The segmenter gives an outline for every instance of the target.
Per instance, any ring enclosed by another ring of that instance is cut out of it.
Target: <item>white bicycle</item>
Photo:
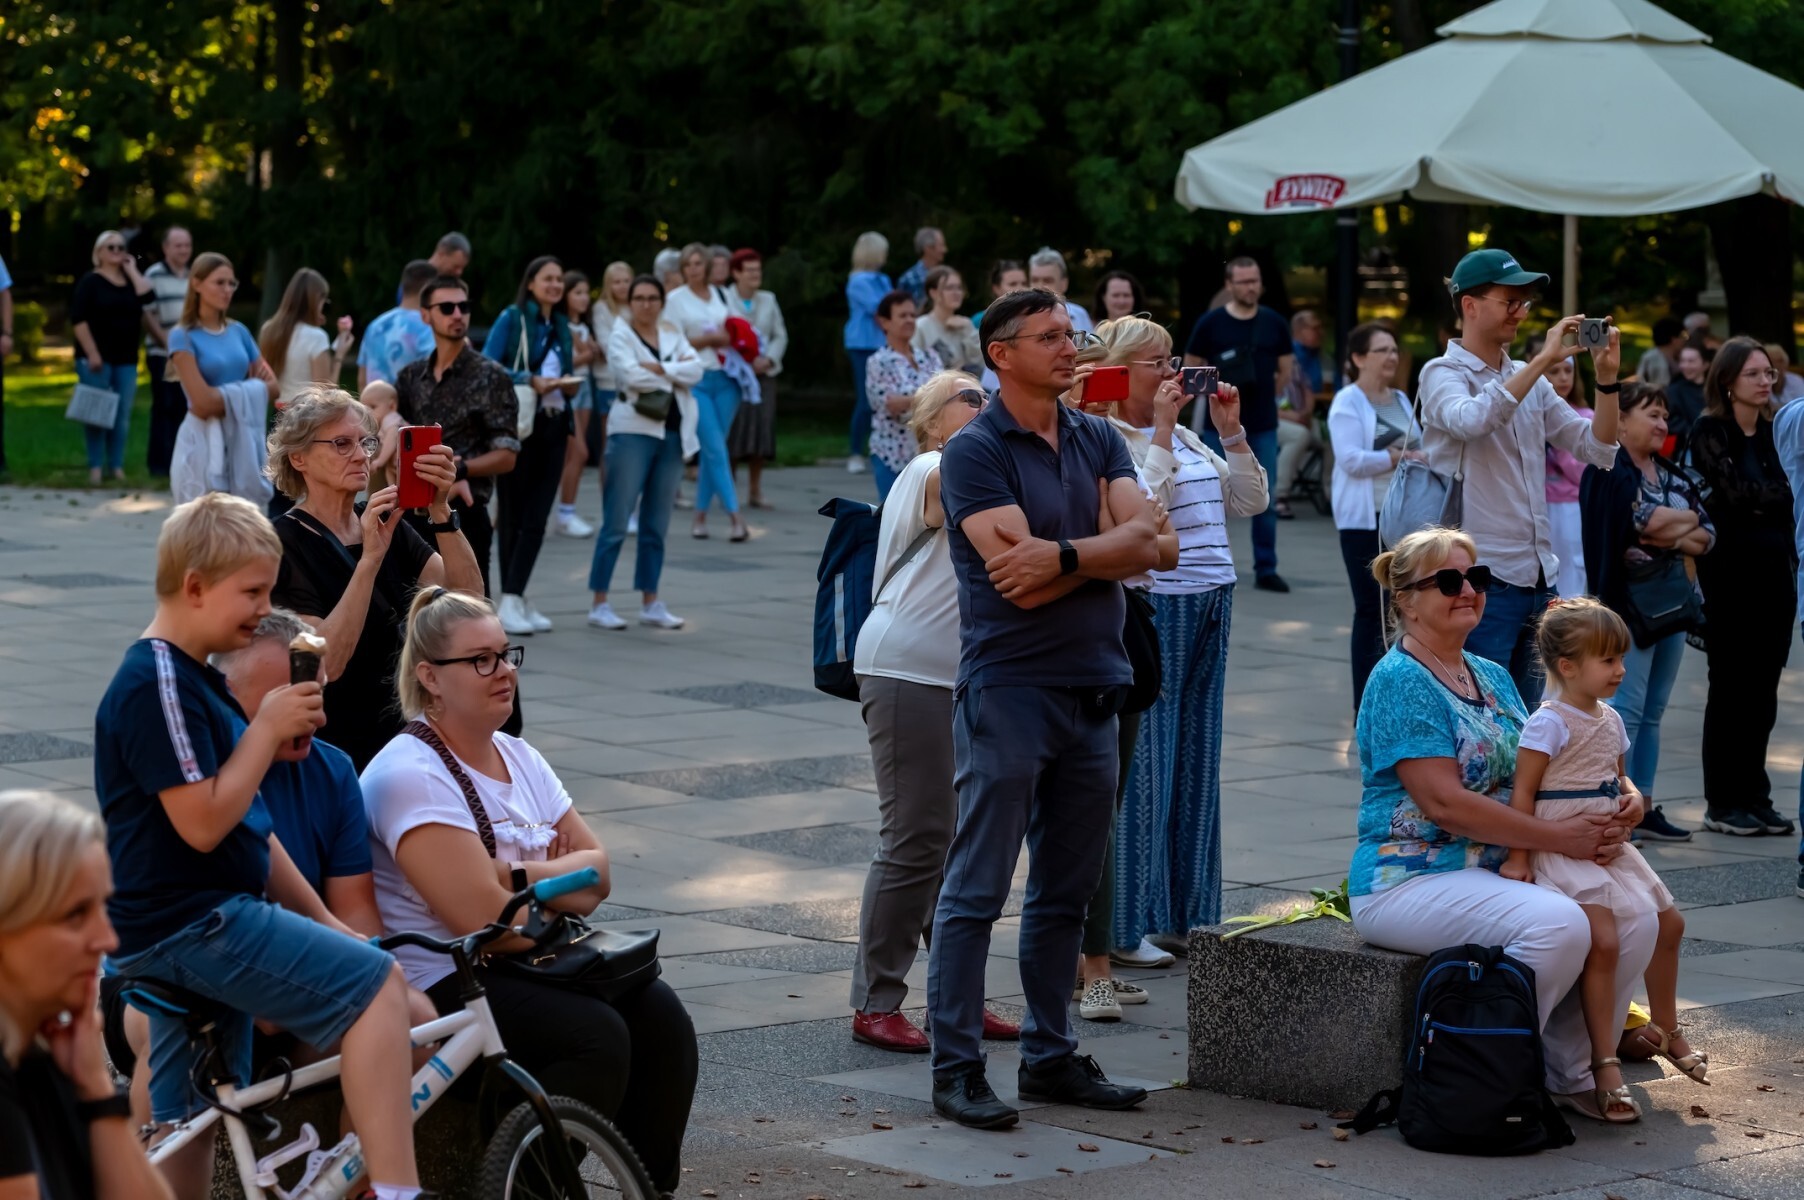
[[[476,1194],[486,1200],[656,1200],[659,1194],[631,1145],[605,1116],[575,1099],[549,1095],[527,1071],[509,1058],[472,965],[484,945],[524,931],[510,923],[523,905],[534,911],[557,896],[595,886],[600,879],[593,867],[536,883],[511,897],[497,922],[459,940],[445,941],[409,931],[375,940],[385,950],[410,944],[452,957],[466,1007],[411,1031],[416,1047],[442,1043],[413,1079],[412,1112],[414,1122],[479,1061],[485,1065],[484,1095],[504,1096],[513,1090],[525,1098],[496,1124],[483,1156]],[[199,1047],[192,1084],[207,1109],[180,1124],[148,1153],[155,1164],[200,1138],[214,1136],[214,1126],[221,1122],[247,1200],[342,1200],[366,1171],[356,1133],[324,1148],[312,1124],[305,1124],[298,1139],[259,1158],[252,1145],[252,1125],[266,1142],[281,1137],[281,1125],[267,1109],[294,1093],[332,1083],[340,1077],[340,1057],[334,1056],[247,1087],[230,1075],[218,1038],[218,1020],[229,1011],[210,1000],[165,982],[133,979],[121,992],[126,1002],[146,1012],[182,1020]],[[305,1157],[298,1180],[285,1188],[277,1177],[280,1169]]]

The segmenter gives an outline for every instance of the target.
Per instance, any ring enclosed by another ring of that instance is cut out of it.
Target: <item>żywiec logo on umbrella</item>
[[[1318,174],[1306,174],[1278,178],[1265,197],[1265,209],[1305,207],[1331,207],[1337,203],[1346,190],[1346,181],[1340,177]]]

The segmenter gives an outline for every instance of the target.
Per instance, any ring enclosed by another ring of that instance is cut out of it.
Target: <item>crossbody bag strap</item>
[[[490,858],[497,858],[497,844],[491,822],[477,795],[472,781],[434,729],[426,721],[415,719],[407,724],[401,731],[417,738],[435,751],[457,784],[476,823],[479,836]]]
[[[913,559],[932,539],[941,530],[930,526],[923,529],[904,550],[902,554],[886,573],[873,597],[873,605],[899,571]]]
[[[530,371],[530,355],[527,328],[527,315],[524,309],[516,306],[520,322],[520,335],[518,351],[518,369],[524,371]]]
[[[1426,427],[1423,411],[1421,392],[1417,392],[1414,402],[1414,412],[1416,425],[1422,432],[1423,437],[1418,440],[1418,448],[1425,447],[1425,437]],[[1453,477],[1455,481],[1463,481],[1463,468],[1468,444],[1463,440],[1459,440],[1460,448],[1455,473]],[[1407,433],[1406,431],[1405,448],[1407,448]]]
[[[338,558],[354,575],[358,565],[358,560],[352,557],[348,549],[336,536],[314,517],[297,507],[289,509],[283,519],[292,519],[317,536],[335,551]],[[399,621],[406,604],[396,605],[393,599],[386,594],[380,582],[380,572],[372,587],[372,599],[380,602],[387,610],[387,619]]]

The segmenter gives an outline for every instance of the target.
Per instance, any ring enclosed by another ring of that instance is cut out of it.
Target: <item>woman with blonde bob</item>
[[[1220,910],[1219,762],[1227,652],[1235,575],[1225,519],[1265,511],[1268,483],[1241,430],[1239,393],[1224,383],[1207,402],[1228,454],[1219,457],[1176,418],[1184,400],[1169,332],[1152,320],[1129,316],[1103,322],[1080,357],[1080,383],[1094,367],[1119,366],[1128,369],[1128,397],[1107,409],[1152,494],[1168,511],[1178,544],[1177,564],[1142,581],[1158,635],[1164,684],[1158,700],[1140,716],[1123,718],[1124,794],[1115,833],[1112,879],[1109,865],[1085,930],[1082,1015],[1119,1017],[1118,1001],[1139,1002],[1145,994],[1109,977],[1109,959],[1126,966],[1168,965],[1173,957],[1148,939],[1148,935],[1184,936],[1191,927],[1216,923]]]
[[[169,1200],[169,1187],[144,1156],[107,1064],[97,1001],[100,960],[119,945],[105,909],[113,881],[100,818],[48,793],[32,791],[0,791],[0,1196],[50,1200]]]
[[[416,471],[436,489],[428,509],[429,534],[423,535],[397,511],[398,489],[392,485],[375,488],[365,503],[356,498],[371,485],[370,460],[377,444],[371,414],[360,401],[338,388],[316,384],[298,394],[280,413],[268,437],[268,474],[293,506],[273,523],[284,550],[272,601],[299,613],[325,637],[325,703],[333,741],[361,770],[402,725],[390,701],[401,644],[399,625],[416,588],[448,585],[481,592],[481,575],[472,549],[452,516],[448,498],[456,480],[451,448],[442,444],[416,459]]]
[[[445,939],[465,936],[493,922],[510,896],[530,883],[588,868],[599,872],[599,885],[559,898],[551,906],[577,915],[590,912],[610,894],[609,856],[548,762],[527,742],[500,732],[512,714],[523,647],[511,644],[490,602],[478,595],[437,587],[420,590],[410,606],[393,696],[409,723],[362,772],[361,785],[370,823],[377,902],[386,931],[418,930]],[[675,1191],[681,1176],[680,1152],[698,1070],[694,1028],[676,993],[661,979],[613,1000],[481,965],[475,968],[508,1051],[553,1094],[574,1097],[610,1117],[628,1138],[661,1191]],[[458,982],[447,957],[404,946],[395,953],[410,983],[425,992],[443,1014],[464,1007]],[[526,948],[524,939],[494,944],[500,953]]]
[[[1357,845],[1348,874],[1352,923],[1367,943],[1422,956],[1456,944],[1498,945],[1533,969],[1546,1064],[1546,1086],[1563,1104],[1599,1120],[1592,1069],[1592,1047],[1575,985],[1591,950],[1590,924],[1578,903],[1552,890],[1498,874],[1513,847],[1606,864],[1619,855],[1641,814],[1638,796],[1627,795],[1613,816],[1583,812],[1548,821],[1512,808],[1518,746],[1528,715],[1507,669],[1464,650],[1481,617],[1494,578],[1463,531],[1430,526],[1403,539],[1372,562],[1375,580],[1389,597],[1397,639],[1368,679],[1356,725],[1363,783]],[[1619,920],[1615,1012],[1624,1013],[1656,947],[1656,920],[1649,914]]]
[[[941,370],[916,391],[909,424],[919,450],[898,475],[883,508],[874,577],[882,584],[856,642],[854,663],[878,787],[881,842],[867,875],[859,921],[860,939],[851,992],[853,1039],[886,1049],[920,1053],[930,1049],[926,1035],[899,1012],[908,990],[905,980],[931,921],[957,813],[952,734],[953,691],[960,655],[958,585],[944,528],[939,469],[940,449],[982,411],[987,399],[977,379],[963,372]],[[985,1011],[985,1037],[1014,1039],[1019,1030]]]

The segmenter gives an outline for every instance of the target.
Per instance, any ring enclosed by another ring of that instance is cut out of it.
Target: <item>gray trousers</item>
[[[907,995],[906,974],[913,967],[919,946],[930,937],[935,903],[957,812],[953,756],[953,690],[880,676],[859,675],[860,697],[879,795],[880,842],[867,874],[859,920],[859,954],[852,973],[851,1006],[858,1011],[882,1013],[898,1011]]]
[[[1068,1014],[1086,908],[1100,878],[1118,778],[1117,717],[1091,715],[1073,688],[971,684],[956,697],[953,730],[960,812],[936,909],[928,977],[928,1009],[935,1072],[980,1062],[985,968],[993,922],[1001,916],[1024,839],[1030,856],[1020,930],[1018,967],[1027,1010],[1020,1041],[1021,1062],[1033,1067],[1076,1051]]]

